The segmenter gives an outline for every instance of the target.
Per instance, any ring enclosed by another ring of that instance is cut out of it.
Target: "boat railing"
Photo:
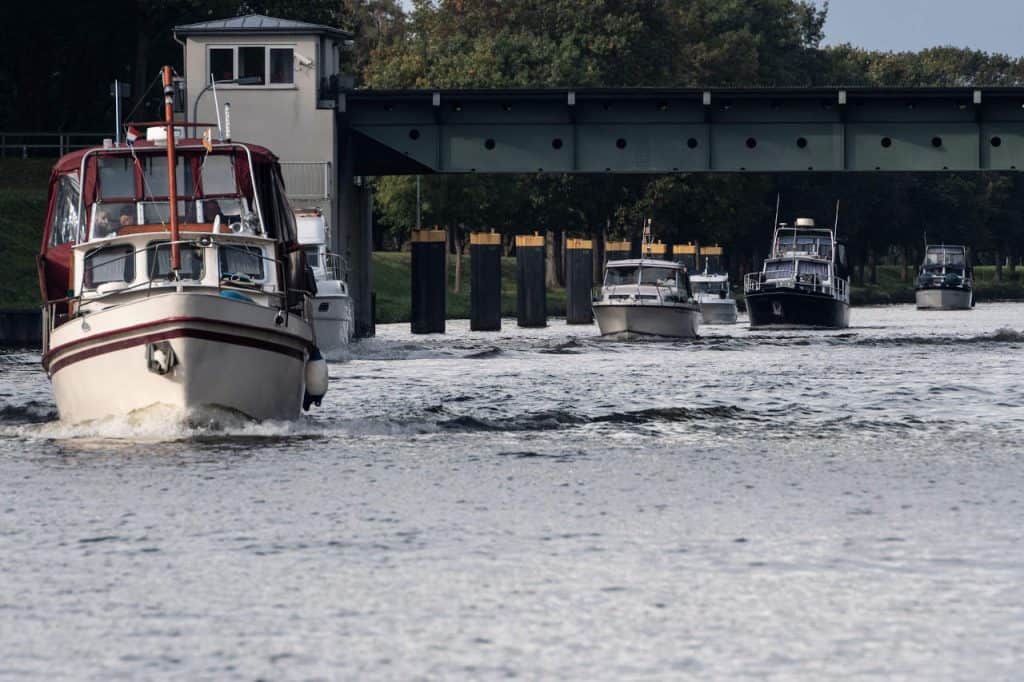
[[[324,261],[324,268],[326,279],[330,279],[342,281],[347,281],[348,275],[348,264],[346,259],[341,255],[331,252],[327,252]]]
[[[766,289],[792,289],[809,292],[826,294],[844,302],[849,302],[849,290],[848,281],[839,277],[822,279],[815,276],[793,276],[775,279],[766,279],[763,272],[747,273],[744,279],[744,290],[746,294],[759,292]]]

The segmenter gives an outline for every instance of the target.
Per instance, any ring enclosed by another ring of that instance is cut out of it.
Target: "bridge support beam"
[[[373,306],[371,261],[373,245],[372,234],[372,193],[364,177],[353,175],[353,156],[350,135],[342,135],[339,146],[337,179],[338,183],[336,216],[332,227],[333,247],[344,256],[348,266],[348,282],[353,304],[354,320],[354,337],[359,338],[372,337],[375,333]]]
[[[593,322],[592,306],[593,268],[592,241],[585,239],[568,239],[566,243],[566,324],[589,324]]]

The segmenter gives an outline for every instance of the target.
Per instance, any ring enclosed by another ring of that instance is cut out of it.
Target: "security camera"
[[[312,67],[314,63],[312,59],[303,55],[299,53],[295,53],[295,57],[300,65],[307,68]]]

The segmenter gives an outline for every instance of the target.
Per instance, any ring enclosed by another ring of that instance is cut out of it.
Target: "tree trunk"
[[[873,285],[877,285],[878,281],[877,275],[878,273],[878,255],[872,251],[869,256],[870,260],[870,283]]]
[[[1001,250],[996,252],[995,265],[995,272],[994,281],[998,283],[1002,282],[1003,266],[1003,254]]]

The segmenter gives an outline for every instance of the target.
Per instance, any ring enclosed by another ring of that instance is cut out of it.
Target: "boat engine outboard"
[[[303,400],[303,410],[307,412],[311,404],[319,406],[327,391],[328,385],[328,371],[327,364],[319,349],[314,346],[305,365],[305,394]]]

